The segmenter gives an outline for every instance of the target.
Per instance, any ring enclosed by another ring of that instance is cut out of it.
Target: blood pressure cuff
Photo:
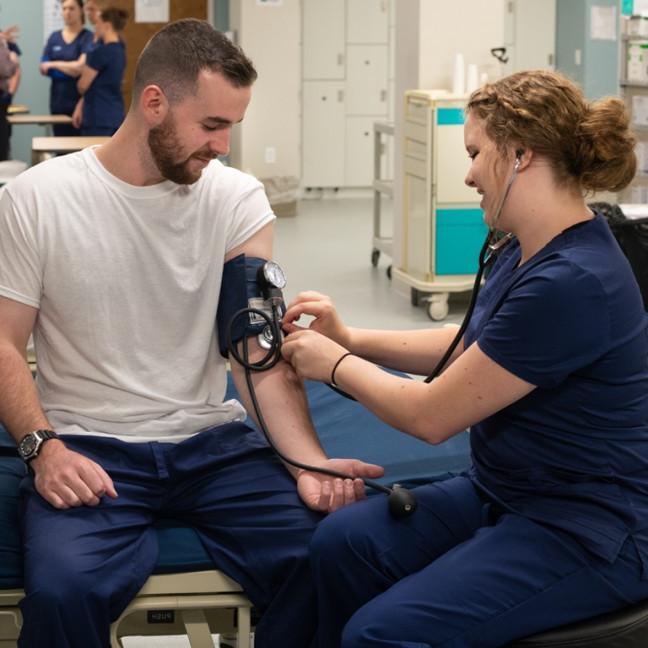
[[[228,331],[232,317],[240,310],[251,307],[256,308],[263,308],[263,295],[257,278],[259,270],[267,260],[242,254],[224,263],[223,274],[216,320],[220,352],[223,357],[228,357]],[[235,344],[245,337],[255,336],[262,332],[267,323],[259,317],[252,314],[242,314],[235,319],[231,332],[231,341]]]

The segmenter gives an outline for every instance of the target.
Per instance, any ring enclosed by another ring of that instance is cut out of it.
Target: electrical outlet
[[[274,147],[266,147],[265,150],[265,162],[269,164],[272,164],[276,162],[276,148]]]

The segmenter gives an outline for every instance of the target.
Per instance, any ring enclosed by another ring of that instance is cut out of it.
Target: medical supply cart
[[[464,180],[470,163],[464,146],[463,131],[466,96],[456,96],[442,90],[409,90],[405,96],[403,203],[402,252],[402,266],[392,268],[392,277],[410,286],[412,304],[418,305],[421,300],[428,301],[428,316],[435,321],[443,320],[448,315],[448,293],[471,290],[478,267],[478,255],[487,232],[476,190],[465,185]]]
[[[373,128],[374,136],[374,166],[373,189],[373,233],[371,259],[372,267],[377,267],[381,251],[392,257],[392,237],[383,234],[381,221],[382,213],[382,196],[393,197],[393,179],[386,178],[383,169],[387,150],[386,144],[383,140],[383,136],[394,136],[394,124],[389,122],[374,122]],[[391,264],[387,270],[387,274],[391,279]]]

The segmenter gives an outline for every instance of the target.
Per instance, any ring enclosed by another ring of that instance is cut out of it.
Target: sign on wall
[[[62,16],[60,0],[44,0],[43,3],[44,18],[43,22],[44,26],[44,37],[43,42],[46,42],[50,34],[55,31],[61,30],[64,26]]]
[[[169,14],[170,4],[169,0],[135,0],[135,22],[142,23],[165,23],[169,21]]]

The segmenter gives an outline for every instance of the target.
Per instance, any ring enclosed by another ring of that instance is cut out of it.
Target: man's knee
[[[365,524],[358,524],[357,512],[359,507],[363,506],[364,502],[338,511],[321,521],[312,538],[310,548],[312,558],[315,562],[334,565],[342,563],[346,557],[355,557],[365,554],[371,543],[370,533]]]

